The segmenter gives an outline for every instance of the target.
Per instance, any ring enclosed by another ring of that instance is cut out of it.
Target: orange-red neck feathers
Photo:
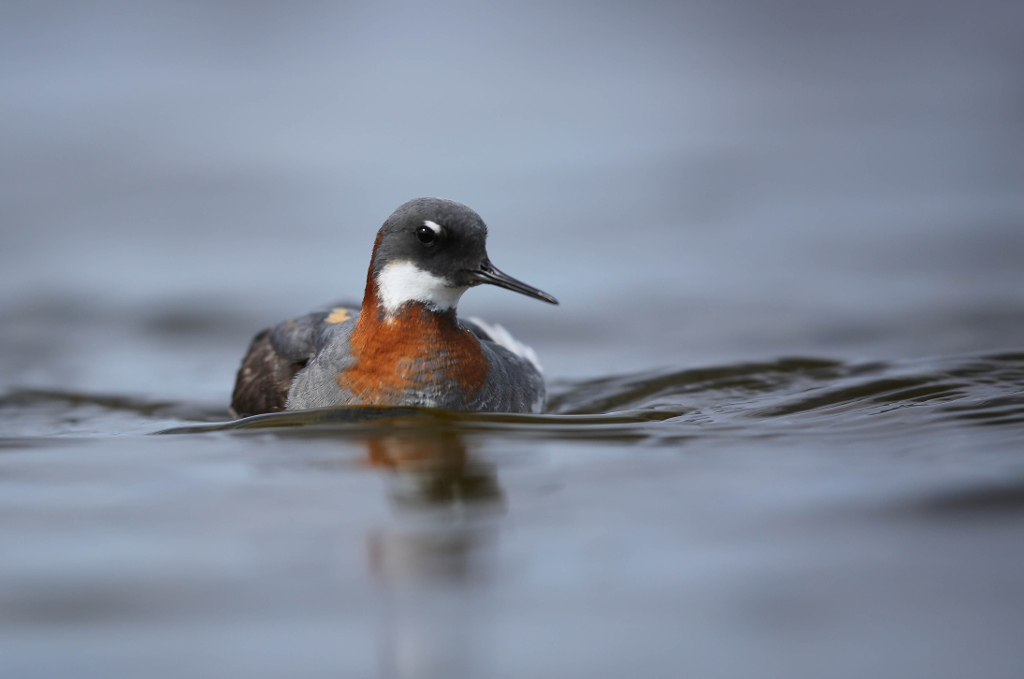
[[[395,315],[387,316],[378,301],[373,266],[371,261],[361,313],[349,340],[352,356],[355,360],[352,366],[337,376],[338,386],[352,392],[358,403],[389,405],[410,391],[441,391],[447,388],[457,388],[468,394],[476,392],[483,384],[489,370],[489,365],[477,338],[458,323],[454,310],[439,312],[417,302],[405,303]],[[375,255],[380,241],[379,236],[373,250]]]

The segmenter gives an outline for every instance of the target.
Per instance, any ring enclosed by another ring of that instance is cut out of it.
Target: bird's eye
[[[425,244],[430,244],[436,241],[438,235],[432,228],[425,226],[421,226],[416,229],[416,235],[419,241]]]

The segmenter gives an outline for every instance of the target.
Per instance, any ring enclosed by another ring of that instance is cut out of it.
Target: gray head
[[[440,310],[454,309],[460,297],[468,288],[485,283],[496,285],[557,305],[555,298],[501,272],[491,264],[486,252],[487,227],[479,215],[464,204],[439,198],[417,198],[402,205],[385,221],[378,234],[370,269],[371,285],[375,286],[378,300],[388,314],[393,314],[406,302],[417,301]]]

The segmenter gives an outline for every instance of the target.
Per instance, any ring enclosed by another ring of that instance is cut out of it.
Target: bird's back
[[[298,318],[287,320],[271,328],[262,330],[253,339],[237,374],[232,400],[231,409],[236,416],[245,416],[285,410],[288,394],[294,378],[317,354],[324,343],[324,334],[351,315],[358,316],[358,307],[338,306],[330,310],[313,312]]]

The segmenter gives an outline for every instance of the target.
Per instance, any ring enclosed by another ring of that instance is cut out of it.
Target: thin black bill
[[[489,261],[485,261],[478,270],[471,272],[471,276],[478,282],[496,285],[552,304],[558,305],[557,299],[547,293],[526,284],[502,272],[493,266]]]

